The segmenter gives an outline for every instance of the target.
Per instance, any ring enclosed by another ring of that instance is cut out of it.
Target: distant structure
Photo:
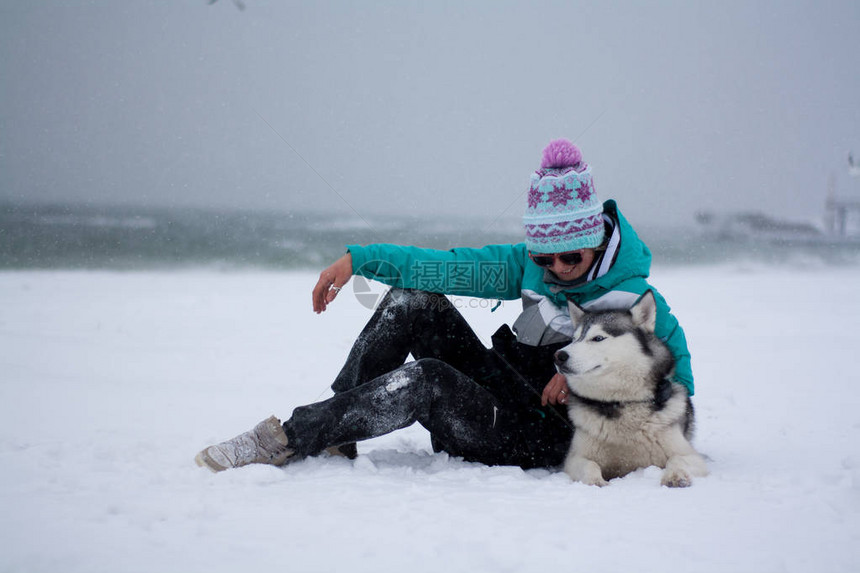
[[[746,211],[727,213],[717,213],[706,211],[696,213],[696,219],[706,235],[716,240],[764,242],[783,245],[860,246],[860,166],[860,162],[854,159],[853,154],[848,154],[848,168],[849,176],[848,191],[837,196],[836,187],[836,175],[831,173],[827,180],[827,193],[825,203],[824,222],[823,228],[818,224],[778,219],[760,212]]]
[[[852,212],[860,216],[860,198],[854,197],[850,198],[840,197],[836,197],[834,180],[831,176],[828,181],[828,191],[826,203],[825,220],[825,224],[829,233],[840,237],[844,237],[848,234],[847,222]],[[860,163],[856,163],[851,152],[848,156],[849,169],[848,170],[851,177],[860,179]]]

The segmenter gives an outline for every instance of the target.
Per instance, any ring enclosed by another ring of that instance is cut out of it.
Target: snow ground
[[[326,314],[314,316],[309,305],[314,273],[188,271],[175,273],[0,272],[0,572],[83,572],[294,571],[586,571],[843,572],[860,570],[860,395],[858,367],[859,269],[816,269],[805,272],[737,266],[656,270],[653,277],[688,332],[697,384],[698,448],[709,456],[712,474],[684,490],[660,488],[657,468],[642,470],[601,489],[570,483],[563,473],[485,467],[431,453],[427,433],[417,426],[361,445],[359,459],[316,458],[282,468],[259,466],[214,475],[193,465],[193,457],[202,447],[244,431],[271,413],[286,417],[295,406],[331,395],[328,386],[369,313],[346,288]],[[485,336],[515,316],[520,305],[508,301],[495,314],[461,299],[465,316]]]

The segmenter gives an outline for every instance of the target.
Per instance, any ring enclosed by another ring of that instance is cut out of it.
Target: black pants
[[[335,397],[295,409],[291,418],[283,423],[291,444],[300,456],[315,455],[328,447],[373,438],[418,422],[430,432],[434,449],[491,465],[517,465],[525,468],[558,466],[563,460],[573,434],[564,408],[540,407],[540,393],[553,374],[552,353],[560,346],[531,349],[517,343],[507,326],[493,336],[493,349],[486,348],[446,297],[421,291],[392,289],[381,302],[355,343],[344,366],[332,385]],[[410,352],[416,360],[403,365]]]

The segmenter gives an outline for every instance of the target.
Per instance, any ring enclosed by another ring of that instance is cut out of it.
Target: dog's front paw
[[[703,477],[708,475],[707,467],[703,458],[693,450],[691,454],[673,456],[668,461],[661,480],[662,485],[670,487],[688,487],[692,485],[692,476]]]
[[[674,488],[688,487],[692,485],[692,478],[685,470],[678,468],[668,469],[662,474],[661,485]]]
[[[596,486],[601,487],[608,486],[609,482],[603,479],[602,475],[598,475],[586,479],[581,481],[586,485]]]
[[[608,485],[608,482],[603,477],[600,467],[596,462],[580,457],[571,457],[566,461],[564,470],[573,481],[577,481],[589,485],[593,485],[601,487]]]

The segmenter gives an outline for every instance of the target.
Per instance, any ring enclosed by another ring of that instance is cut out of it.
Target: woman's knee
[[[411,373],[410,378],[419,382],[421,387],[434,395],[454,390],[460,383],[464,375],[455,368],[442,360],[434,358],[421,358],[409,363],[405,367],[409,369]]]
[[[393,287],[387,293],[381,305],[389,308],[394,307],[403,308],[409,311],[443,310],[451,306],[449,299],[443,295],[422,290],[399,288]]]
[[[457,370],[442,360],[435,358],[429,357],[427,358],[421,358],[409,363],[420,375],[422,377],[436,379]]]

